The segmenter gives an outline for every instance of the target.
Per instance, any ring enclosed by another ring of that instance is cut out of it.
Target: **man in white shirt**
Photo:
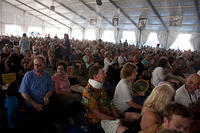
[[[119,55],[118,60],[119,68],[122,68],[125,63],[126,63],[127,59],[125,56],[125,52],[123,50],[120,54],[120,57]]]
[[[191,109],[198,107],[199,109],[200,105],[200,104],[198,104],[200,96],[200,90],[198,88],[200,84],[200,76],[198,74],[194,73],[195,74],[191,74],[187,79],[186,83],[178,89],[177,89],[175,97],[175,100],[176,102],[186,106],[187,107],[191,108]]]
[[[110,66],[115,63],[116,63],[116,61],[118,57],[119,56],[115,56],[113,60],[112,60],[109,52],[107,50],[104,54],[104,68],[103,69],[105,73],[107,73],[109,66]]]
[[[19,42],[19,45],[21,53],[22,53],[23,55],[26,50],[30,50],[30,42],[25,33],[23,33],[23,35]]]

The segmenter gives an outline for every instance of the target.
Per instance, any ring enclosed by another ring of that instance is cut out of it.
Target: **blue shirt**
[[[65,47],[66,45],[66,49],[62,48],[61,49],[61,54],[64,56],[69,56],[70,54],[70,41],[69,40],[65,40],[64,45]]]
[[[35,73],[33,69],[32,71],[30,71],[25,74],[20,87],[19,90],[20,93],[25,93],[30,95],[32,99],[38,103],[43,104],[44,102],[44,98],[46,94],[49,90],[54,91],[53,83],[50,75],[46,72],[45,71],[42,77],[38,77]]]
[[[152,62],[150,61],[149,61],[144,58],[141,62],[144,66],[146,66],[150,64]]]

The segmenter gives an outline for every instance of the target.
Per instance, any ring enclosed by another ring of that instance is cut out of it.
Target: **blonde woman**
[[[135,112],[136,112],[140,113],[142,106],[139,105],[133,102],[133,95],[134,97],[132,86],[132,82],[136,79],[137,71],[137,67],[135,64],[131,63],[126,63],[123,67],[121,71],[121,76],[120,74],[121,79],[117,85],[116,88],[114,95],[113,102],[114,106],[118,112],[121,116],[125,117],[125,119],[129,120],[133,120],[138,118]]]
[[[141,123],[140,121],[140,126],[142,130],[152,125],[153,124],[157,123],[161,123],[160,113],[163,108],[173,99],[175,94],[175,90],[172,87],[172,86],[166,83],[164,83],[153,89],[153,90],[149,96],[147,98],[144,103],[141,114],[142,114]]]

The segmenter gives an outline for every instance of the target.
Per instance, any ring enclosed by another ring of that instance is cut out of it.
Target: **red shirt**
[[[68,79],[68,76],[66,75],[63,76],[65,77],[61,77],[59,74],[55,73],[52,77],[53,82],[57,84],[58,84],[58,89],[61,91],[67,92],[71,92],[70,87],[70,83]]]

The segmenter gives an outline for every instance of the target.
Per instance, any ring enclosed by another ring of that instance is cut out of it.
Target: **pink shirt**
[[[56,72],[52,77],[53,82],[57,84],[58,84],[58,89],[61,91],[67,92],[71,92],[70,87],[70,83],[68,79],[68,77],[66,74],[64,77],[60,77]]]

